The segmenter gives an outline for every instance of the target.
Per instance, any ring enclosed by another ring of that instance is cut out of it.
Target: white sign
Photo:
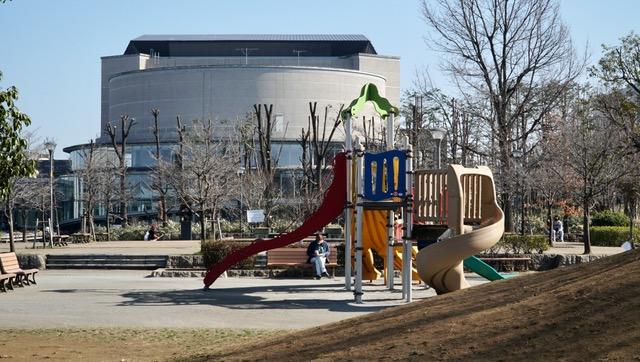
[[[247,222],[250,223],[259,223],[264,222],[265,217],[264,212],[264,210],[247,210]]]

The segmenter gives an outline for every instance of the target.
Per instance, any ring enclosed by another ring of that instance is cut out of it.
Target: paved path
[[[32,242],[25,243],[21,242],[16,242],[16,251],[19,253],[47,255],[48,254],[58,255],[67,254],[110,254],[114,255],[118,254],[129,255],[174,255],[193,254],[200,251],[200,240],[184,241],[122,241],[100,242],[83,243],[75,244],[71,243],[67,246],[50,248],[48,247],[43,249],[41,243],[38,244],[36,249],[32,249]],[[9,243],[0,243],[0,252],[9,251]]]
[[[580,242],[556,242],[553,247],[543,253],[548,254],[560,254],[564,255],[573,254],[582,254],[584,251],[584,244]],[[592,246],[591,249],[592,254],[597,255],[612,255],[620,253],[624,251],[621,247],[610,247]]]
[[[40,244],[38,249],[32,249],[32,243],[28,243],[16,242],[17,252],[21,253],[38,254],[42,255],[51,254],[57,255],[64,254],[114,254],[137,255],[170,255],[193,254],[199,252],[200,248],[200,243],[197,239],[190,241],[127,241],[95,242],[84,244],[69,244],[68,246],[42,249]],[[545,254],[582,254],[584,250],[583,244],[574,242],[557,242],[554,247],[546,251]],[[624,250],[620,247],[604,247],[592,246],[592,253],[598,255],[611,255],[619,253]],[[9,251],[9,243],[0,243],[0,252]]]
[[[354,305],[352,293],[343,290],[343,278],[317,280],[297,279],[221,278],[207,291],[202,290],[202,281],[198,278],[146,278],[147,272],[142,271],[58,270],[47,270],[39,273],[38,284],[0,294],[0,312],[3,328],[125,327],[218,328],[294,329],[312,327],[376,311],[390,306],[403,304],[400,291],[388,291],[379,283],[365,287],[364,304]],[[426,290],[421,286],[415,286],[414,299],[418,300],[435,295],[432,289]],[[469,282],[474,285],[486,282],[475,275],[468,275]]]

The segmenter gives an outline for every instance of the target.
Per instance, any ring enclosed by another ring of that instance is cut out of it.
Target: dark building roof
[[[243,56],[246,48],[250,56],[296,56],[299,50],[299,56],[346,56],[360,53],[371,54],[377,54],[371,42],[364,35],[351,35],[331,34],[327,35],[281,34],[263,34],[261,35],[144,35],[130,41],[124,54],[150,54],[154,52],[161,56],[170,56],[174,57],[187,56]]]

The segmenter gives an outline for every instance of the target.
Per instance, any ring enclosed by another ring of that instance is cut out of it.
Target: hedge
[[[229,241],[207,241],[201,244],[201,250],[205,266],[209,266],[217,263],[223,260],[226,256],[235,251],[247,247],[248,243]],[[233,269],[254,269],[257,255],[253,255],[232,266]]]
[[[629,239],[629,226],[593,226],[590,228],[591,246],[619,246]],[[633,236],[634,242],[640,242],[640,235],[636,229]]]
[[[605,210],[601,212],[594,213],[591,218],[591,226],[629,226],[629,217],[622,213],[609,210]]]
[[[549,239],[547,235],[539,235],[541,234],[532,235],[504,234],[502,239],[493,247],[484,252],[490,254],[502,253],[511,254],[522,254],[541,253],[549,249]]]

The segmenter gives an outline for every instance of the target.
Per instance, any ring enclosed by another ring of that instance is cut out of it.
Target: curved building
[[[306,125],[309,114],[309,102],[318,102],[319,106],[332,105],[336,107],[355,98],[365,83],[373,83],[396,105],[399,100],[399,58],[378,55],[369,40],[361,35],[247,35],[153,36],[145,35],[130,41],[123,55],[102,57],[101,130],[109,121],[116,121],[123,114],[136,118],[138,125],[131,133],[130,140],[134,142],[152,141],[152,135],[148,132],[152,118],[148,115],[151,108],[160,108],[159,126],[166,131],[164,140],[175,140],[175,118],[178,114],[183,120],[206,119],[221,121],[232,121],[253,111],[253,104],[273,104],[278,125],[273,138],[294,139]],[[109,141],[104,132],[100,141]]]
[[[119,118],[124,115],[135,118],[137,123],[131,130],[128,142],[131,162],[129,171],[143,183],[145,173],[155,165],[151,153],[155,140],[151,129],[153,122],[150,109],[159,108],[159,123],[163,147],[168,153],[177,139],[176,124],[177,115],[186,124],[195,119],[212,119],[221,136],[235,127],[237,121],[245,119],[254,112],[253,104],[272,104],[275,129],[271,139],[282,148],[278,168],[293,169],[299,166],[301,149],[296,142],[302,127],[307,128],[310,102],[318,102],[318,115],[324,115],[324,107],[331,106],[336,114],[340,104],[346,104],[358,96],[362,85],[372,82],[394,105],[399,103],[400,61],[398,57],[379,55],[370,41],[364,35],[145,35],[130,41],[123,55],[102,57],[101,91],[101,134],[97,144],[110,144],[110,139],[105,129],[108,122],[119,125]],[[145,201],[139,197],[131,203],[134,214],[138,203],[153,208],[153,196],[148,187],[139,187]],[[71,154],[72,168],[77,169],[83,167],[79,153],[84,145],[65,148]],[[344,136],[341,128],[334,138],[337,149]]]

